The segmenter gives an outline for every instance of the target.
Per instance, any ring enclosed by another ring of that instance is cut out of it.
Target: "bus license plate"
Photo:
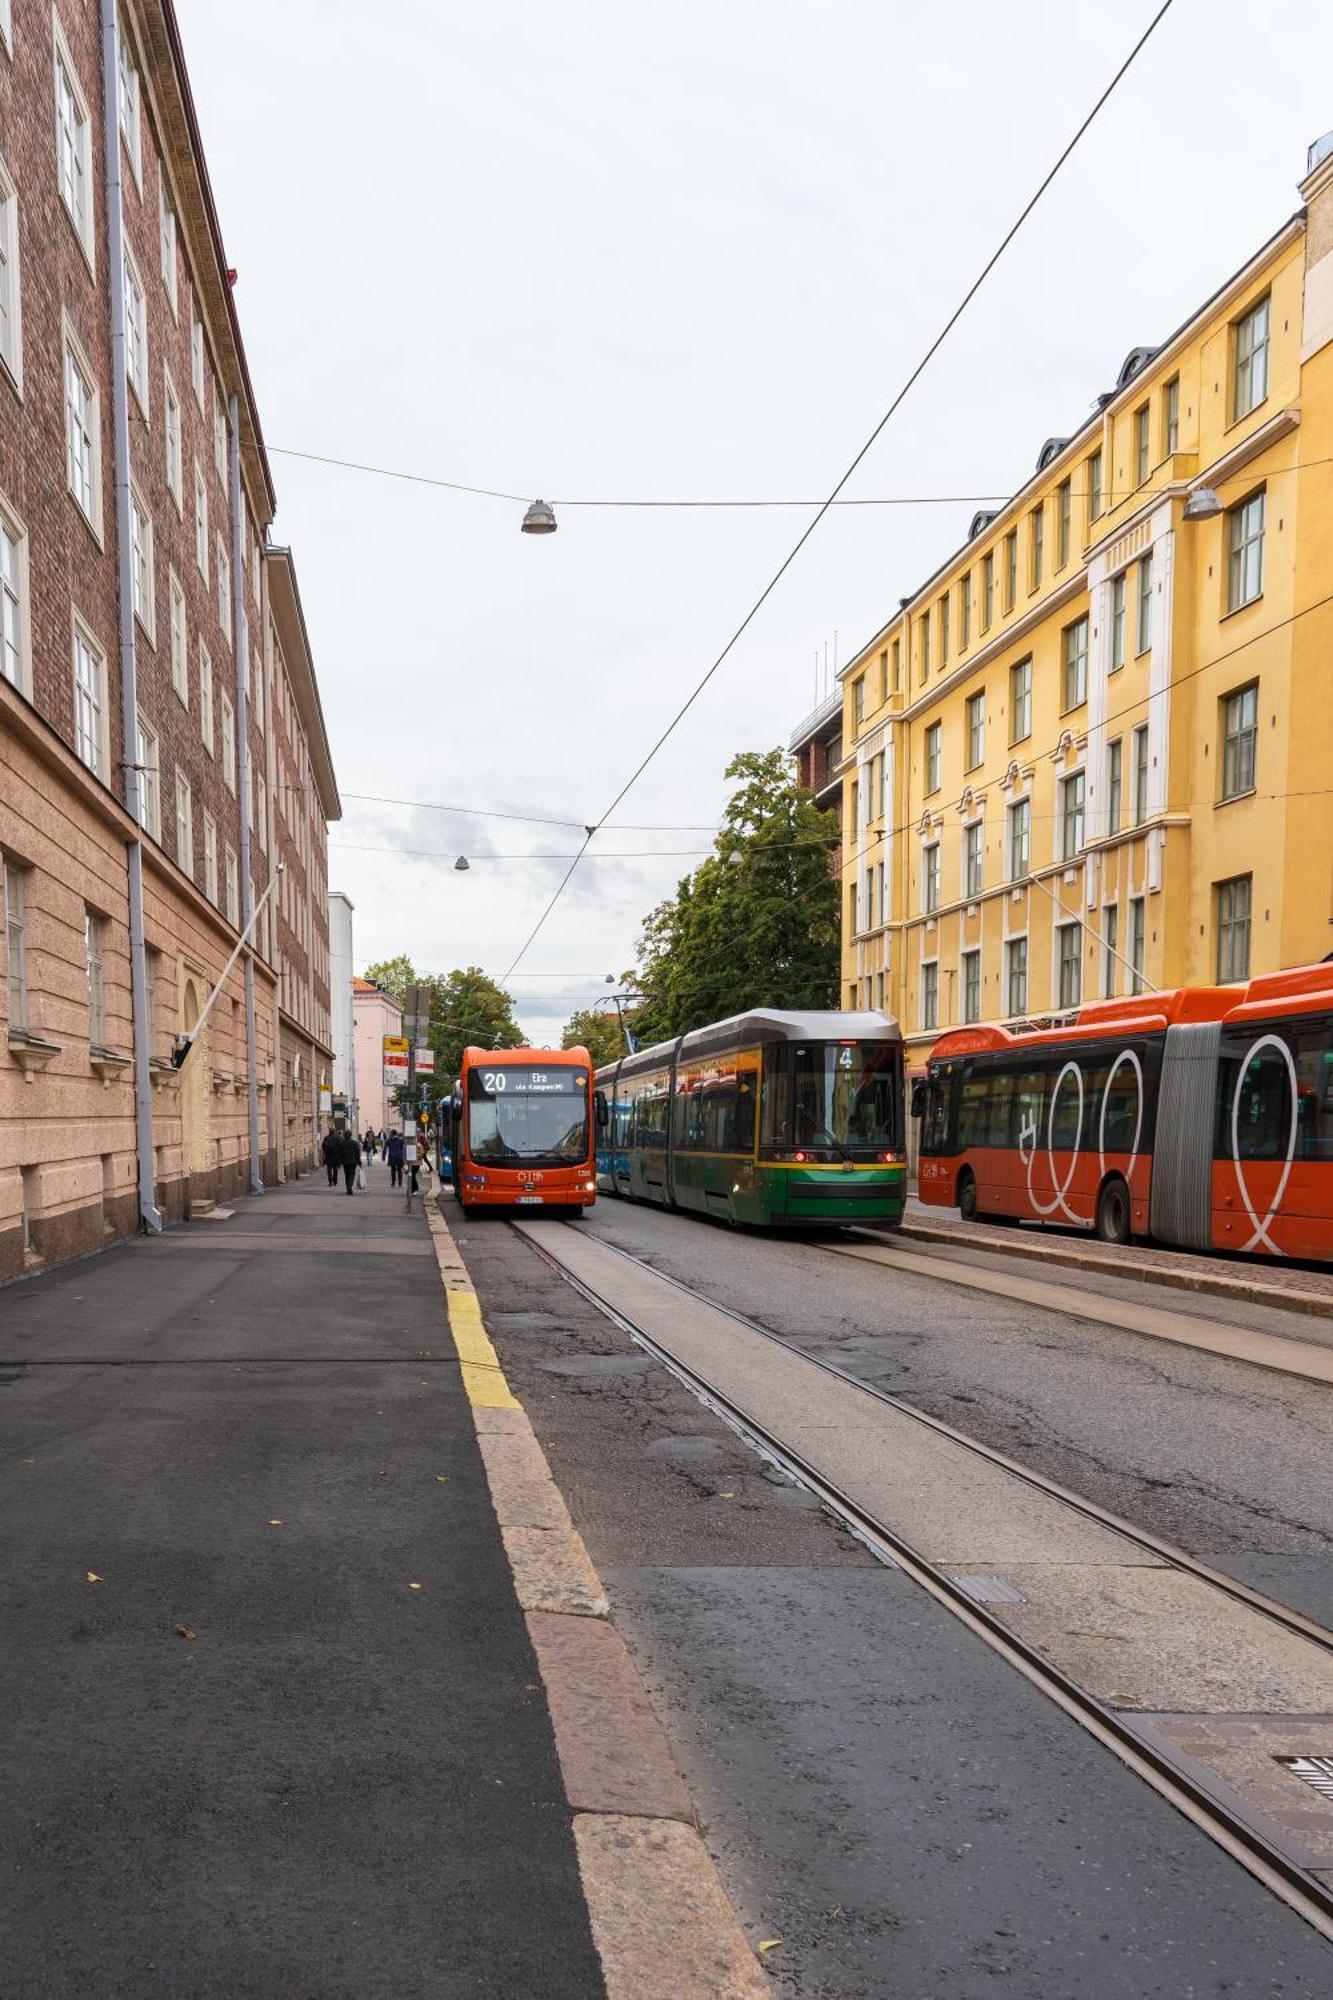
[[[517,1205],[541,1205],[544,1197],[537,1195],[521,1195],[517,1197]]]

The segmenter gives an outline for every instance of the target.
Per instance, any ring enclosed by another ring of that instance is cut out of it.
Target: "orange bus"
[[[492,1207],[539,1207],[558,1215],[592,1207],[596,1193],[591,1060],[586,1048],[485,1050],[470,1046],[463,1051],[461,1074],[453,1100],[453,1186],[464,1213]]]
[[[1114,1243],[1140,1235],[1182,1248],[1310,1259],[1333,1259],[1333,963],[1255,978],[1245,987],[1184,989],[1086,1005],[1063,1026],[1024,1034],[985,1025],[948,1032],[935,1044],[912,1106],[922,1123],[918,1180],[922,1202],[959,1208],[965,1217],[1081,1226]]]

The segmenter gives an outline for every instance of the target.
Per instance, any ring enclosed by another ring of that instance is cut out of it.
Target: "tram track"
[[[1296,1862],[1230,1794],[1190,1757],[1176,1758],[1112,1703],[1091,1692],[976,1599],[959,1578],[869,1509],[738,1399],[677,1353],[561,1260],[559,1253],[521,1222],[512,1225],[554,1271],[664,1367],[759,1454],[807,1490],[876,1558],[907,1573],[918,1585],[1329,1940],[1333,1940],[1333,1873]],[[600,1242],[599,1247],[632,1269],[712,1313],[717,1313],[838,1382],[1090,1523],[1111,1532],[1152,1560],[1236,1603],[1281,1631],[1333,1655],[1333,1632],[1111,1511],[824,1357],[812,1355],[781,1334],[612,1243]]]

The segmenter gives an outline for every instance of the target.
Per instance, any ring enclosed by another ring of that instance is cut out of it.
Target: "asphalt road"
[[[780,1993],[824,2000],[994,2000],[1321,2000],[1333,1987],[1333,1950],[901,1574],[881,1567],[776,1473],[498,1219],[458,1225],[458,1238],[508,1378],[525,1405],[668,1729],[724,1880],[754,1943],[778,1941],[763,1960]],[[744,1260],[784,1247],[704,1230],[708,1251],[688,1247],[696,1224],[604,1204],[577,1228],[650,1234],[661,1250],[683,1231],[682,1263],[707,1254],[744,1284]]]
[[[236,1218],[125,1245],[0,1293],[0,1985],[5,2000],[394,2000],[602,1993],[550,1725],[451,1348],[425,1222],[379,1192],[351,1201],[318,1183],[238,1204]]]
[[[582,1226],[882,1389],[889,1391],[1333,1627],[1333,1389],[1094,1322],[839,1256],[812,1240],[759,1236],[614,1200],[602,1200]],[[1209,1316],[1214,1301],[1135,1283],[1134,1297]]]

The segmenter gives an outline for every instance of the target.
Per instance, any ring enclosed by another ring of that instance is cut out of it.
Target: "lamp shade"
[[[521,532],[525,534],[541,535],[555,533],[558,525],[552,508],[543,500],[537,499],[531,503],[526,512],[521,527]]]
[[[1224,511],[1222,502],[1216,492],[1204,485],[1191,490],[1187,498],[1182,517],[1185,522],[1195,522],[1216,518]]]

